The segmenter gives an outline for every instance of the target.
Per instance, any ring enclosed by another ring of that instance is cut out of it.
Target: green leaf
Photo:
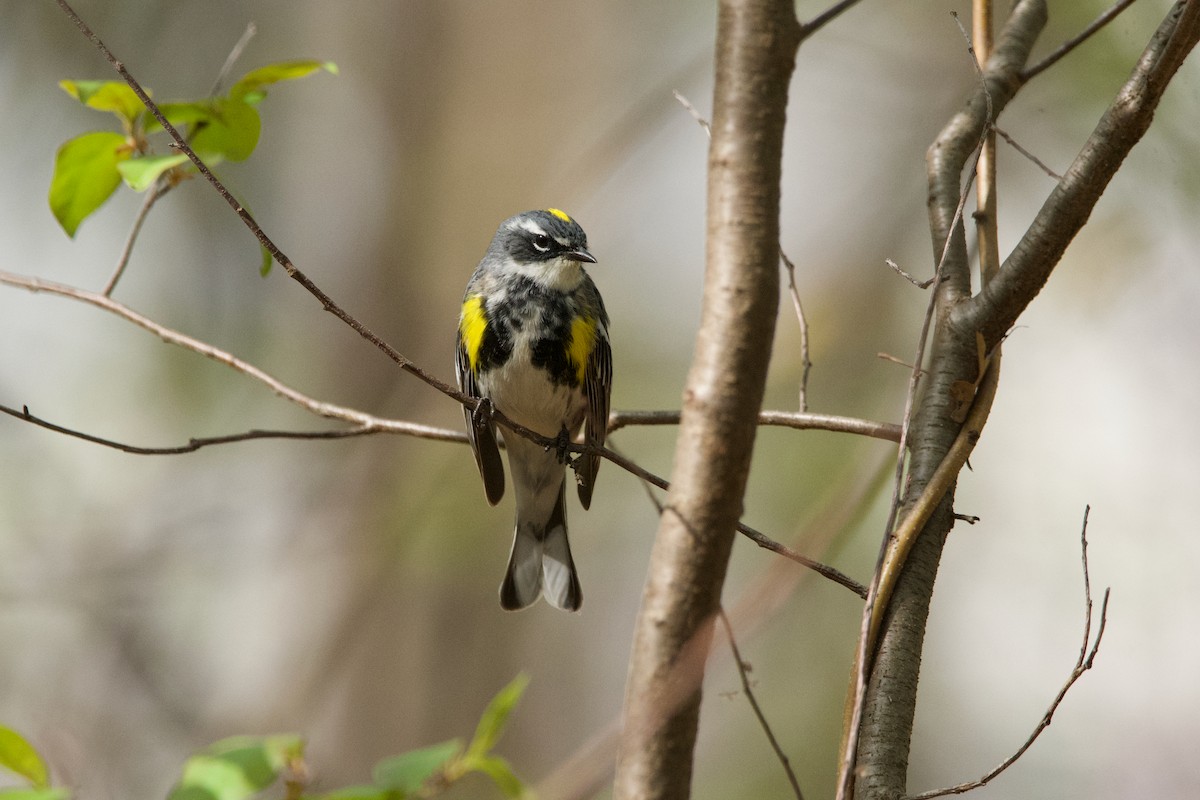
[[[210,101],[200,101],[198,102],[171,102],[159,104],[159,109],[172,125],[178,128],[192,124],[196,124],[212,120],[214,112]],[[147,121],[146,132],[157,132],[163,130],[155,117]]]
[[[68,790],[60,788],[14,788],[12,789],[0,789],[0,800],[68,800],[71,794]]]
[[[482,772],[489,776],[506,797],[513,798],[523,798],[526,794],[525,788],[519,779],[515,776],[509,763],[504,758],[494,755],[487,755],[471,759],[469,765],[472,770]]]
[[[444,767],[462,751],[462,742],[459,738],[413,751],[386,759],[376,764],[373,773],[374,782],[381,788],[407,793],[415,792],[431,777]]]
[[[245,75],[232,86],[229,93],[229,98],[240,99],[255,106],[265,96],[264,87],[280,81],[303,78],[322,68],[333,75],[338,75],[338,69],[333,62],[322,62],[314,60],[299,60],[268,65],[255,69]]]
[[[208,102],[210,117],[195,124],[190,142],[191,146],[210,166],[223,158],[233,161],[242,161],[249,157],[257,145],[261,129],[261,122],[258,112],[251,106],[241,100],[218,98]]]
[[[235,737],[220,741],[192,756],[185,763],[182,776],[167,800],[243,800],[271,785],[290,760],[302,756],[303,742],[299,737],[291,735],[262,737]]]
[[[269,275],[274,263],[273,257],[269,250],[260,244],[261,260],[259,271],[261,277],[265,278]]]
[[[522,695],[529,682],[528,676],[522,672],[496,694],[481,717],[468,751],[470,755],[481,756],[491,751],[499,740],[511,712]]]
[[[118,171],[129,187],[135,191],[140,192],[149,189],[160,176],[175,166],[189,162],[188,156],[180,153],[166,155],[137,157],[126,160],[117,165]]]
[[[82,103],[96,110],[113,112],[122,121],[128,132],[144,109],[143,103],[126,83],[118,81],[83,81],[63,80],[58,83],[62,89]]]
[[[17,732],[4,726],[0,726],[0,766],[5,768],[29,780],[38,789],[48,787],[48,773],[44,762],[33,746]]]
[[[92,131],[67,141],[58,149],[49,195],[51,210],[68,235],[72,238],[82,221],[100,207],[114,192],[122,179],[116,165],[130,156],[131,149],[125,136],[116,132]]]

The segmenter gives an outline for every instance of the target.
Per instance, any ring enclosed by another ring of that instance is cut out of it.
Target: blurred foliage
[[[80,224],[110,197],[122,180],[135,192],[145,192],[163,177],[172,186],[198,173],[185,153],[155,154],[149,136],[166,132],[130,86],[123,81],[61,80],[59,86],[86,107],[115,115],[122,132],[94,131],[71,138],[58,149],[48,198],[52,212],[70,238],[74,236]],[[266,88],[281,81],[300,79],[322,69],[336,75],[337,69],[333,63],[303,60],[272,64],[252,70],[234,83],[225,95],[196,100],[160,103],[158,108],[173,128],[186,128],[189,145],[210,168],[226,160],[243,161],[253,153],[261,134],[261,122],[257,107],[266,97]]]
[[[477,772],[488,777],[506,798],[527,798],[527,791],[506,760],[492,751],[498,744],[509,717],[528,684],[528,676],[521,674],[499,691],[482,714],[470,744],[456,739],[383,759],[373,768],[373,782],[314,794],[306,791],[308,768],[305,762],[305,742],[294,734],[263,736],[238,735],[218,741],[189,757],[183,766],[181,778],[168,795],[168,800],[246,800],[281,782],[286,800],[404,800],[434,797],[467,776]],[[0,765],[26,779],[31,786],[0,790],[0,800],[67,800],[71,792],[61,788],[51,788],[45,761],[25,738],[7,727],[0,726]]]

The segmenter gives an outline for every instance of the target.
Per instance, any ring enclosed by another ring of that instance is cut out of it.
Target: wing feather
[[[587,413],[585,419],[585,443],[597,447],[602,447],[606,439],[612,383],[612,355],[606,327],[602,322],[597,331],[596,342],[589,356],[585,371],[584,388],[588,403]],[[583,454],[576,465],[580,503],[585,509],[589,508],[601,457],[594,454]]]
[[[495,424],[481,415],[473,414],[472,410],[463,406],[469,441],[483,482],[487,499],[491,505],[496,505],[503,496],[505,488],[504,471],[495,435]],[[469,355],[461,331],[458,336],[455,363],[458,386],[463,393],[473,397],[482,397],[474,373],[471,368]]]

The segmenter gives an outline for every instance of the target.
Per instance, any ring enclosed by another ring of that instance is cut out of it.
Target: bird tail
[[[565,516],[565,481],[560,484],[557,501],[546,524],[539,524],[524,520],[518,515],[514,539],[506,574],[500,590],[501,606],[506,610],[514,611],[528,607],[543,593],[550,604],[560,609],[574,612],[579,610],[582,602],[582,594],[569,546]]]

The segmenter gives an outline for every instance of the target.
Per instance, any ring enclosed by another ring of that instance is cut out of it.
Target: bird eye
[[[552,240],[549,236],[542,234],[535,234],[532,239],[532,243],[535,249],[541,252],[548,252],[552,245]]]

